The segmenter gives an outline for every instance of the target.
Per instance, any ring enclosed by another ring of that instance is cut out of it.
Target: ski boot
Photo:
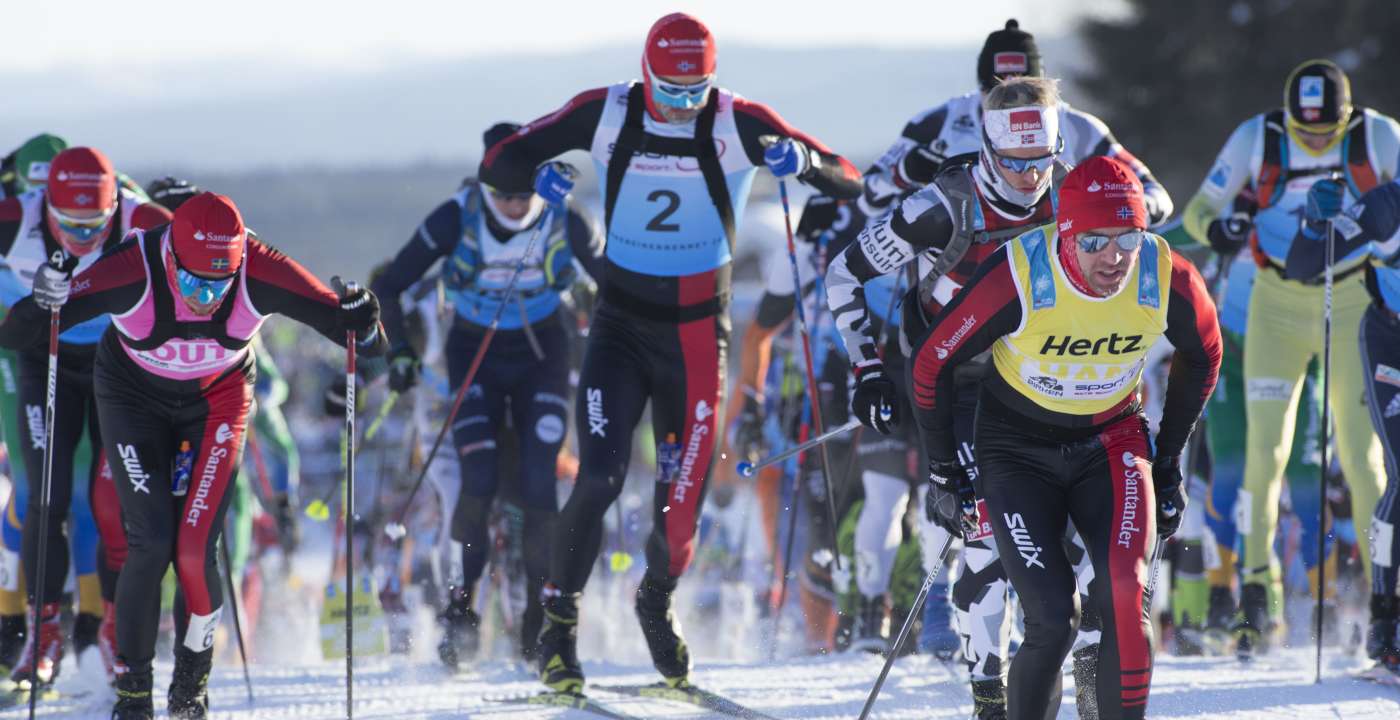
[[[1097,720],[1098,715],[1096,689],[1097,685],[1097,667],[1099,655],[1099,644],[1095,643],[1073,650],[1073,675],[1075,683],[1076,707],[1080,720]]]
[[[999,678],[984,680],[974,680],[971,684],[974,703],[973,718],[977,720],[1007,720],[1006,693],[1003,681]]]
[[[74,655],[77,660],[79,669],[85,673],[91,672],[87,666],[91,662],[102,666],[103,674],[111,677],[103,657],[100,645],[100,636],[103,617],[93,614],[80,612],[76,615],[72,630],[72,640]]]
[[[675,580],[656,582],[649,574],[644,576],[637,591],[635,609],[655,667],[670,687],[683,687],[687,685],[691,664],[688,648],[683,638],[680,623],[670,606],[675,586]]]
[[[131,668],[119,660],[115,666],[115,691],[117,698],[111,716],[111,720],[154,720],[153,698],[153,673],[149,664],[139,669]]]
[[[954,611],[950,599],[948,584],[941,583],[933,585],[926,599],[922,621],[922,626],[918,635],[918,645],[921,652],[930,653],[941,661],[947,662],[956,656],[961,646],[961,639],[954,626]]]
[[[1269,617],[1269,601],[1266,587],[1258,583],[1247,583],[1242,587],[1240,607],[1241,616],[1233,631],[1237,639],[1236,652],[1237,658],[1242,661],[1249,661],[1258,654],[1268,653],[1274,624]]]
[[[272,513],[277,526],[278,542],[285,556],[290,557],[300,545],[301,537],[299,515],[288,494],[284,493],[278,493],[274,500]]]
[[[0,616],[0,675],[8,677],[24,650],[27,633],[26,620],[23,614]]]
[[[1205,649],[1208,654],[1219,655],[1226,653],[1233,627],[1236,623],[1237,610],[1233,594],[1228,586],[1210,586],[1209,599],[1204,636]]]
[[[542,592],[545,626],[539,638],[537,654],[541,682],[552,691],[573,694],[582,694],[584,678],[577,656],[578,593],[564,593],[551,585],[547,585]]]
[[[193,651],[182,645],[175,648],[175,663],[168,695],[168,712],[170,717],[179,720],[201,720],[207,717],[209,705],[207,688],[213,657],[212,648],[199,652]]]
[[[441,660],[448,669],[456,671],[461,661],[473,659],[478,652],[480,619],[473,609],[471,593],[459,588],[450,588],[449,593],[449,602],[439,616],[439,621],[443,628],[443,634],[438,645],[438,653]]]
[[[16,683],[28,683],[33,670],[37,669],[37,682],[42,685],[51,685],[56,678],[59,671],[64,652],[64,639],[61,626],[61,603],[50,603],[41,607],[39,627],[37,661],[34,656],[35,643],[26,642],[19,661],[11,673],[11,679]],[[30,627],[29,632],[34,633],[34,629]]]
[[[1400,626],[1400,597],[1381,595],[1372,595],[1370,602],[1370,620],[1366,640],[1366,653],[1368,657],[1383,663],[1388,656],[1392,666],[1400,661],[1400,637],[1396,637]]]
[[[843,652],[849,649],[853,638],[853,633],[855,617],[852,613],[838,611],[837,616],[837,622],[833,639],[833,645],[835,652]]]
[[[889,622],[886,610],[886,599],[884,595],[869,597],[862,595],[858,596],[851,645],[852,650],[876,653],[886,653],[889,648]]]

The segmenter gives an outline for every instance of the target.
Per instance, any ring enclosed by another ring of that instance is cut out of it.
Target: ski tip
[[[753,463],[746,461],[742,461],[737,464],[736,470],[737,469],[738,474],[744,477],[753,477],[755,470]]]

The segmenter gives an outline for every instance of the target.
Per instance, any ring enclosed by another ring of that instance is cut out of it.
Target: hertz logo
[[[1071,336],[1050,335],[1045,341],[1040,351],[1041,355],[1076,356],[1098,355],[1106,349],[1107,353],[1117,355],[1139,352],[1142,348],[1142,335],[1129,335],[1123,336],[1113,332],[1110,336],[1093,339],[1076,339]]]

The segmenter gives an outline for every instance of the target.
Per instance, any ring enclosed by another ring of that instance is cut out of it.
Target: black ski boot
[[[168,712],[170,717],[180,720],[201,720],[207,717],[209,706],[207,687],[212,664],[213,652],[212,648],[197,653],[181,645],[175,649],[175,663],[168,695]]]
[[[528,664],[537,661],[539,654],[539,639],[544,619],[544,608],[539,602],[527,602],[521,621],[521,634],[519,650],[521,659]],[[528,595],[531,598],[539,597],[537,593]]]
[[[850,646],[852,650],[876,653],[886,653],[889,648],[889,621],[886,609],[886,597],[882,595],[870,597],[858,593],[855,619]]]
[[[670,687],[682,687],[688,685],[688,676],[691,669],[691,662],[687,646],[683,638],[680,623],[671,608],[671,601],[675,586],[675,580],[656,582],[649,574],[644,576],[636,595],[636,612],[655,667]]]
[[[1000,678],[985,680],[975,680],[971,682],[974,705],[974,720],[1007,720],[1006,695],[1004,683]]]
[[[551,585],[547,585],[542,593],[545,627],[539,638],[537,653],[541,682],[552,691],[573,694],[582,694],[584,678],[577,656],[578,593],[563,593]]]
[[[837,622],[834,634],[834,640],[833,644],[835,652],[843,652],[849,649],[853,638],[853,633],[855,621],[855,617],[852,613],[844,612],[838,610],[837,617]]]
[[[443,633],[438,645],[438,653],[441,660],[448,669],[456,671],[461,661],[474,659],[478,651],[480,618],[472,608],[472,597],[470,592],[455,587],[449,589],[449,600],[447,605],[439,616],[439,622],[443,629]]]
[[[19,660],[20,656],[24,649],[27,636],[27,625],[25,616],[21,614],[0,616],[0,676],[8,677]]]
[[[111,714],[111,720],[153,720],[154,714],[152,689],[153,685],[153,673],[149,664],[143,668],[131,669],[123,662],[119,660],[115,665],[115,691],[117,699]]]
[[[103,616],[80,612],[76,615],[71,634],[75,657],[80,658],[84,651],[97,645]]]
[[[1099,644],[1095,643],[1078,649],[1073,652],[1073,675],[1075,683],[1076,706],[1079,720],[1097,720],[1099,716],[1098,712],[1096,691],[1097,685],[1097,667],[1099,656]]]
[[[1262,583],[1248,583],[1242,587],[1240,604],[1241,616],[1233,630],[1237,638],[1236,655],[1242,661],[1247,661],[1259,654],[1268,653],[1271,637],[1272,623],[1269,617],[1269,605],[1267,589]]]

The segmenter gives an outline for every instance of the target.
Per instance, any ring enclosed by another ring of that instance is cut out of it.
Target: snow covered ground
[[[1232,659],[1181,659],[1159,656],[1149,715],[1155,718],[1233,718],[1238,720],[1302,718],[1400,719],[1400,691],[1347,677],[1360,661],[1338,657],[1328,659],[1322,685],[1312,684],[1312,653],[1291,650],[1244,667]],[[536,693],[539,685],[521,666],[494,660],[458,676],[448,677],[433,665],[400,659],[377,659],[356,666],[356,718],[595,718],[579,711],[505,704],[492,699]],[[704,686],[743,704],[779,718],[852,718],[857,716],[881,663],[873,655],[796,659],[778,664],[700,663],[696,677]],[[217,665],[210,691],[215,718],[344,718],[344,664],[328,662],[293,666],[254,666],[255,702],[249,705],[237,664]],[[963,681],[940,663],[924,657],[910,657],[897,663],[876,706],[876,718],[967,718],[972,702]],[[684,705],[630,698],[597,691],[594,697],[625,713],[648,718],[718,717]],[[112,699],[105,692],[43,704],[39,717],[106,719]],[[656,679],[649,667],[585,660],[591,684],[650,683]],[[1071,678],[1067,677],[1060,718],[1075,718]],[[0,711],[0,718],[24,717],[23,710]],[[168,665],[158,669],[158,689],[168,676]]]

